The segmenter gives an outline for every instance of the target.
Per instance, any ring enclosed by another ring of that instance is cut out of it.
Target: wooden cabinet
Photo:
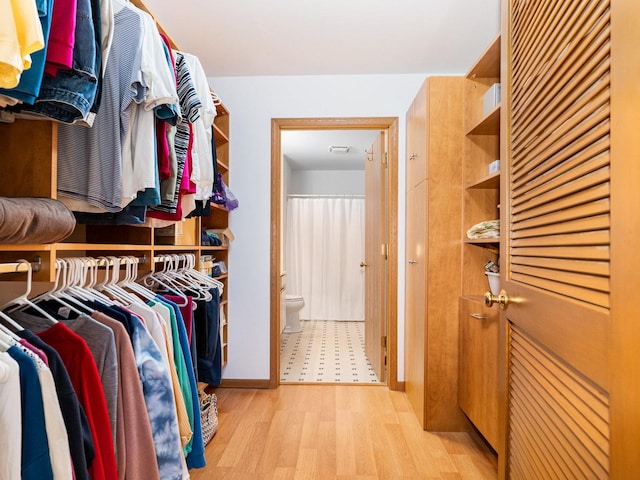
[[[497,306],[489,307],[484,306],[483,297],[460,297],[460,359],[459,382],[459,405],[468,417],[492,447],[497,450],[498,442],[498,353],[499,311]]]
[[[462,294],[460,314],[459,404],[471,422],[493,447],[497,449],[497,435],[499,422],[497,381],[498,369],[498,310],[494,307],[490,309],[482,305],[482,296],[489,288],[484,268],[485,262],[492,261],[498,264],[499,239],[468,239],[466,233],[468,229],[479,222],[499,219],[500,185],[500,172],[489,173],[489,165],[500,157],[500,105],[483,112],[483,97],[492,85],[500,81],[500,37],[496,37],[465,77],[465,127],[463,161],[463,198],[462,267],[461,274]]]
[[[461,294],[459,273],[461,268],[460,235],[462,208],[462,191],[463,85],[463,77],[431,77],[426,79],[407,113],[407,217],[406,258],[405,389],[410,402],[423,428],[432,431],[457,431],[464,428],[464,418],[457,404],[458,346],[458,298]]]
[[[161,228],[120,225],[77,225],[72,235],[62,242],[50,244],[0,245],[0,262],[14,262],[19,259],[25,259],[38,265],[38,270],[33,272],[33,293],[47,289],[55,279],[56,258],[115,256],[134,256],[140,260],[138,272],[143,275],[154,269],[154,259],[166,254],[188,253],[195,254],[197,267],[204,255],[210,255],[228,266],[228,245],[217,247],[201,246],[201,228],[227,229],[229,222],[229,212],[223,207],[212,205],[212,215],[208,217],[187,219],[168,228]],[[0,165],[7,181],[0,182],[0,196],[13,197],[36,197],[57,198],[57,147],[58,125],[55,121],[18,119],[13,123],[0,123]],[[225,182],[229,184],[229,113],[223,104],[219,104],[213,126],[219,169]],[[0,304],[16,296],[15,291],[23,293],[23,275],[5,275],[0,289]],[[225,321],[221,327],[224,364],[227,359],[227,273],[218,278],[225,286],[222,302]],[[135,5],[148,11],[140,0],[133,0]]]

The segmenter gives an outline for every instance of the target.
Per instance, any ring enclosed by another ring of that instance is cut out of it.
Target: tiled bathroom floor
[[[319,382],[336,383],[380,383],[364,352],[364,322],[328,321],[301,321],[303,329],[300,333],[281,334],[280,361],[281,368],[280,381],[284,383],[315,383]]]

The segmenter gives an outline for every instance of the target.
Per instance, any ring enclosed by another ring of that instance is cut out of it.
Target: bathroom
[[[281,382],[310,383],[321,382],[374,383],[379,382],[364,353],[364,279],[365,165],[367,153],[379,132],[372,130],[293,130],[282,132],[282,222],[283,242],[281,339]]]

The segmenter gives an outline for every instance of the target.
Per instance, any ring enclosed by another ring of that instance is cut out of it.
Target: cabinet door
[[[427,142],[427,93],[428,79],[422,86],[418,92],[407,113],[407,148],[406,153],[407,159],[406,163],[407,167],[406,176],[407,180],[406,185],[407,190],[416,186],[426,178],[427,150],[426,146]]]
[[[410,189],[407,193],[406,280],[405,363],[405,390],[409,400],[422,426],[426,429],[426,406],[425,402],[426,388],[426,352],[425,348],[426,340],[426,292],[425,271],[426,208],[427,186],[424,180],[417,187]]]
[[[474,300],[463,296],[460,301],[460,333],[459,368],[459,405],[468,417],[493,448],[497,450],[498,442],[498,352],[499,314],[497,308],[488,308],[482,304],[480,299]]]

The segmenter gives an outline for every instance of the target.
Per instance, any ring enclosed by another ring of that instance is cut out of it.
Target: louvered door
[[[610,33],[609,0],[539,1],[506,0],[507,30],[503,46],[507,63],[503,76],[503,133],[507,171],[503,181],[502,224],[507,232],[501,248],[505,288],[511,300],[505,313],[508,348],[508,410],[506,473],[511,478],[607,478],[609,469],[609,418],[608,407],[610,344],[609,314],[610,242],[610,148]]]

